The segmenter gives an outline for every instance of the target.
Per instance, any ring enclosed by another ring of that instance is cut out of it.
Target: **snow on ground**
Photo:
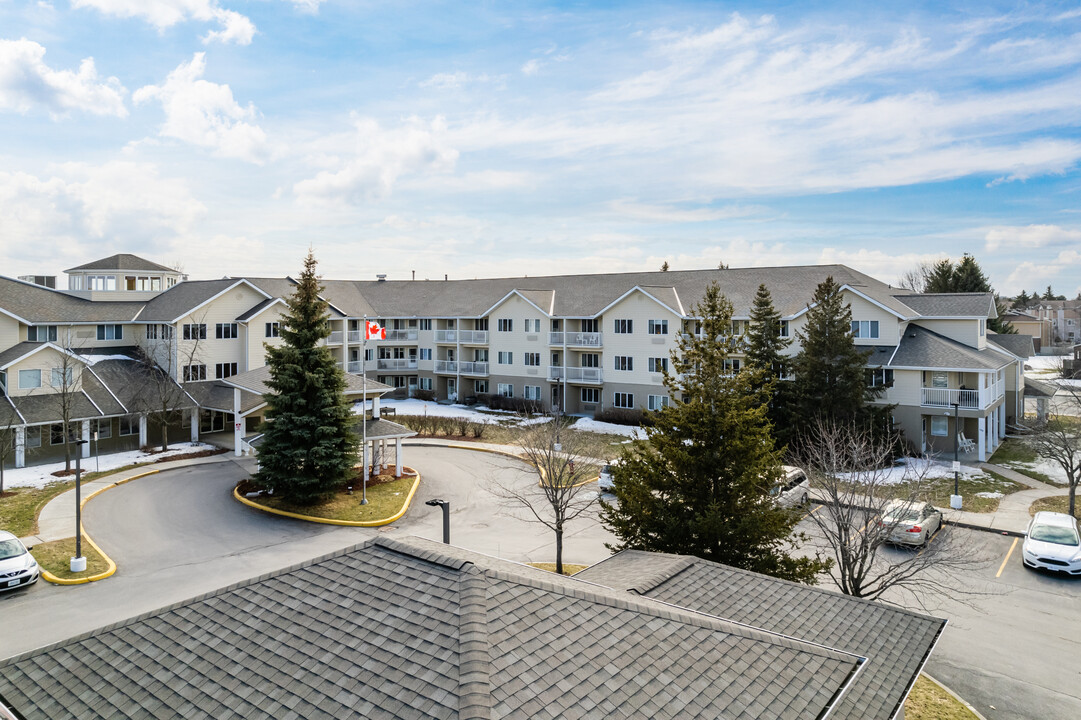
[[[1006,496],[1000,492],[977,492],[976,495],[978,497],[992,499],[1000,499]]]
[[[1025,364],[1036,374],[1042,374],[1046,377],[1047,371],[1057,371],[1061,368],[1063,360],[1072,356],[1066,355],[1036,355],[1025,360]]]
[[[875,471],[873,479],[877,484],[894,485],[918,479],[922,474],[925,481],[938,478],[953,478],[952,462],[928,460],[923,458],[907,457],[901,459],[892,467]],[[977,468],[961,465],[960,472],[961,477],[979,477],[984,475],[983,471]],[[871,480],[872,476],[865,474],[841,474],[841,476],[853,480]]]
[[[172,457],[181,454],[215,449],[215,446],[202,443],[176,443],[165,453],[148,454],[138,450],[100,455],[96,460],[94,456],[82,459],[82,469],[84,473],[118,468],[128,465],[143,463],[153,463],[160,459]],[[4,469],[5,489],[17,487],[43,487],[53,481],[74,480],[74,474],[58,478],[50,473],[64,469],[65,462],[15,469]],[[76,466],[72,458],[72,470]]]
[[[92,366],[99,362],[110,360],[123,360],[132,362],[136,362],[133,358],[127,355],[116,354],[110,355],[92,355],[83,355],[79,357],[88,365]]]
[[[1045,475],[1055,483],[1063,485],[1067,485],[1067,480],[1064,472],[1059,464],[1053,461],[1043,458],[1037,458],[1037,460],[1031,462],[1017,461],[1012,461],[1004,466],[1016,469],[1023,469],[1033,471]]]
[[[394,409],[397,414],[418,416],[422,415],[457,418],[463,417],[475,422],[493,424],[524,425],[550,421],[550,416],[540,416],[520,421],[515,412],[491,410],[484,406],[445,405],[434,402],[415,399],[395,400],[381,400],[381,407]],[[590,418],[583,417],[574,422],[573,429],[589,432],[620,435],[632,438],[644,438],[644,431],[640,428],[596,421]],[[355,413],[360,413],[362,405],[358,403],[354,408]]]
[[[622,435],[634,439],[645,439],[645,431],[639,427],[622,425],[598,421],[589,418],[583,417],[573,425],[573,429],[604,434]]]

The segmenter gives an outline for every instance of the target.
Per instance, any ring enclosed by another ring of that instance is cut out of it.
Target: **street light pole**
[[[89,441],[81,439],[73,442],[76,447],[76,473],[75,492],[76,514],[75,533],[76,543],[75,556],[70,559],[70,569],[73,573],[86,571],[86,560],[83,556],[81,550],[81,446]]]
[[[443,544],[450,544],[450,530],[449,509],[450,505],[449,501],[438,499],[435,499],[424,502],[427,506],[439,506],[442,508],[443,520]]]
[[[950,499],[951,509],[960,510],[962,506],[962,498],[959,492],[959,473],[960,469],[959,456],[960,429],[959,422],[959,402],[951,403],[954,410],[954,460],[953,465],[955,485],[954,486],[954,492]]]

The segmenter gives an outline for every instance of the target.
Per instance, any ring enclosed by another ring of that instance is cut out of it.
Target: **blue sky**
[[[1003,294],[1052,287],[1073,298],[1081,289],[1081,4],[907,3],[888,8],[820,3],[760,4],[698,3],[387,3],[334,0],[0,0],[0,274],[50,273],[115,252],[134,252],[170,265],[178,261],[192,277],[296,273],[310,244],[326,277],[454,278],[657,269],[666,259],[673,269],[840,262],[892,283],[918,263],[972,252]]]

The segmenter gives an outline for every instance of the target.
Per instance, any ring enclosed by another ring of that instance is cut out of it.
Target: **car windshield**
[[[1029,533],[1029,537],[1033,540],[1069,546],[1079,546],[1079,538],[1077,533],[1073,528],[1060,526],[1046,525],[1034,525]]]
[[[918,520],[920,516],[918,510],[914,508],[896,508],[889,511],[886,516],[886,519],[890,521],[905,522],[909,522]]]
[[[0,560],[4,560],[16,557],[23,554],[26,551],[21,542],[15,539],[6,540],[0,541]]]

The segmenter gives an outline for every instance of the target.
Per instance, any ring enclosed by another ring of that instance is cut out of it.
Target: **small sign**
[[[238,422],[236,423],[235,424],[235,430],[239,432],[242,428],[242,423]]]
[[[955,472],[960,472],[961,468],[961,465],[959,461],[953,461],[952,466],[952,471]]]

